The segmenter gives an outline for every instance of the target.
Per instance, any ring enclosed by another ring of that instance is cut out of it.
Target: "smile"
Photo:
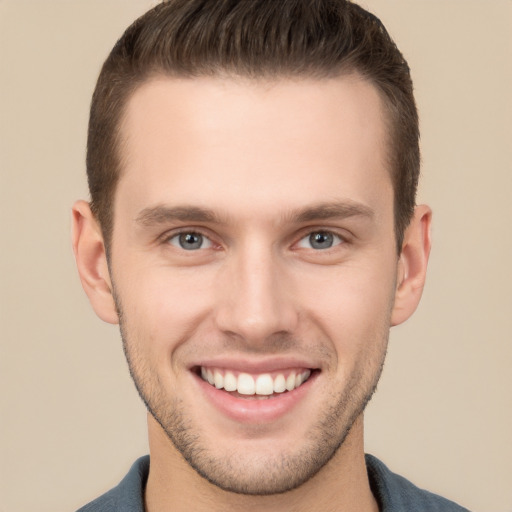
[[[222,389],[233,394],[245,398],[251,397],[257,399],[271,398],[275,394],[280,394],[295,390],[307,381],[311,375],[311,369],[295,369],[282,372],[263,373],[254,375],[249,373],[230,371],[218,368],[209,368],[201,366],[199,373],[202,379],[218,389]]]

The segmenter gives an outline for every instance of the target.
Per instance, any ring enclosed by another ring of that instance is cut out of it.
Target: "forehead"
[[[375,87],[356,74],[330,79],[302,79],[254,80],[242,78],[205,78],[182,79],[162,77],[154,78],[142,85],[129,100],[121,126],[122,170],[118,194],[128,191],[141,208],[148,207],[147,203],[165,203],[182,194],[181,199],[188,197],[199,205],[210,206],[231,204],[234,208],[238,200],[246,203],[249,196],[256,208],[265,203],[264,198],[270,196],[282,203],[295,202],[289,206],[294,208],[318,195],[339,195],[362,202],[378,199],[378,187],[368,187],[371,181],[391,187],[386,155],[387,141],[382,101]],[[335,201],[338,197],[324,197]]]

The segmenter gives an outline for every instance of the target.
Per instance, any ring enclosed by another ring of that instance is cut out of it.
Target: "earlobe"
[[[431,209],[425,205],[419,205],[416,209],[410,224],[404,234],[402,249],[398,264],[397,281],[397,287],[391,321],[392,325],[397,325],[408,319],[415,310],[419,303],[423,291],[431,243],[430,233],[432,214]]]
[[[85,201],[77,201],[72,208],[72,245],[81,282],[94,310],[99,317],[107,323],[118,324],[118,317],[112,292],[112,285],[109,273],[104,243],[100,227],[95,217],[91,211],[89,203]]]

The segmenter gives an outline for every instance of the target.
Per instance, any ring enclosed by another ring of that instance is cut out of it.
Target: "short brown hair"
[[[389,159],[394,192],[395,231],[399,253],[403,239],[403,233],[413,215],[420,163],[418,117],[413,94],[413,88],[408,65],[378,18],[352,2],[345,0],[167,0],[156,6],[134,22],[118,41],[103,65],[92,100],[88,134],[87,169],[92,211],[99,220],[108,250],[113,228],[113,199],[121,171],[120,126],[128,99],[139,86],[154,75],[189,77],[226,74],[256,78],[303,77],[324,78],[338,76],[344,73],[357,72],[375,86],[384,99],[390,136]]]

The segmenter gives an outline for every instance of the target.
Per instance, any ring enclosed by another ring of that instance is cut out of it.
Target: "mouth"
[[[306,383],[317,370],[306,368],[298,368],[254,374],[220,368],[200,366],[194,369],[195,373],[203,380],[218,390],[222,390],[234,397],[249,400],[263,400],[275,398],[285,395],[299,388]]]

